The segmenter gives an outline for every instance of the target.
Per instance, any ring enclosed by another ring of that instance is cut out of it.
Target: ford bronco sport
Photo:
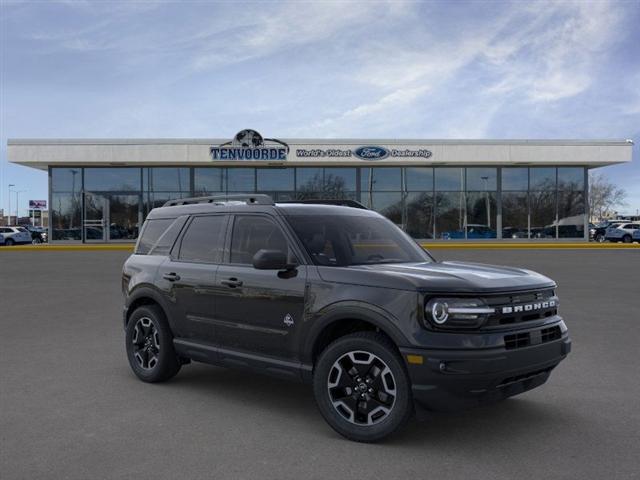
[[[437,261],[385,217],[350,202],[353,206],[300,203],[275,203],[266,195],[177,199],[151,211],[143,227],[135,252],[124,264],[122,283],[127,357],[133,372],[144,382],[168,381],[189,361],[254,370],[312,384],[319,411],[332,428],[349,439],[370,443],[391,434],[411,418],[415,404],[423,410],[448,410],[499,400],[541,386],[572,346],[563,320],[558,314],[556,284],[548,278],[528,270],[471,263]]]

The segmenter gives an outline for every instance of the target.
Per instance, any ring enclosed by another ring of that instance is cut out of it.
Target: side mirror
[[[262,249],[257,251],[253,258],[253,264],[254,268],[262,270],[284,270],[291,269],[293,266],[287,263],[287,255],[283,252],[279,250],[272,250]]]

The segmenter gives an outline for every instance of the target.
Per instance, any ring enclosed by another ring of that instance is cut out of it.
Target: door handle
[[[180,276],[174,272],[169,272],[171,273],[165,273],[163,274],[163,278],[169,281],[175,281],[180,280]]]
[[[227,280],[222,280],[220,283],[230,288],[232,288],[241,287],[244,283],[236,278],[232,277]]]

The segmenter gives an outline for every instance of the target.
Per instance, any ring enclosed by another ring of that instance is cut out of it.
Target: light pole
[[[15,191],[16,195],[16,216],[15,220],[17,226],[18,223],[19,205],[19,194],[27,191],[25,190],[17,190],[19,191]]]
[[[11,192],[12,194],[11,187],[16,186],[13,184],[9,184],[8,187],[8,193],[9,201],[7,219],[8,217],[8,225],[11,225]]]

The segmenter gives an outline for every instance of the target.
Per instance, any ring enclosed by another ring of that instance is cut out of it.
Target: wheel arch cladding
[[[160,301],[151,293],[146,291],[142,291],[132,299],[130,303],[127,308],[125,327],[128,323],[131,316],[135,310],[142,306],[158,306],[167,319],[167,313],[164,307]]]
[[[318,320],[307,342],[305,350],[309,356],[309,360],[314,364],[321,352],[332,342],[339,338],[352,333],[363,331],[379,332],[389,339],[399,353],[399,347],[407,342],[396,327],[391,324],[389,319],[376,312],[350,308],[343,311],[337,311]]]

